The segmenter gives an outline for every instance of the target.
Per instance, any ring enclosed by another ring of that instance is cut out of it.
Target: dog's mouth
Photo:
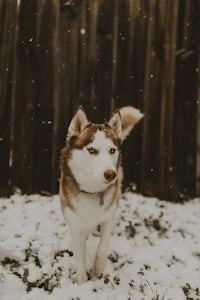
[[[104,180],[104,184],[109,185],[115,183],[115,182],[117,178],[117,176],[111,180]]]

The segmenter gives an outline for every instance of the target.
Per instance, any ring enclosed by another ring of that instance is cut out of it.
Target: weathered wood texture
[[[33,1],[29,0],[14,1],[0,0],[0,180],[0,195],[7,195],[17,187],[24,193],[46,192],[57,193],[59,173],[58,163],[60,150],[64,145],[67,127],[75,109],[80,103],[84,106],[90,119],[95,122],[103,121],[117,107],[125,105],[133,105],[141,109],[145,114],[145,118],[135,129],[123,146],[125,175],[126,183],[135,181],[138,191],[148,195],[170,200],[181,199],[186,196],[194,196],[200,194],[200,74],[199,66],[200,60],[200,4],[198,0],[152,0],[148,1],[136,0],[114,1],[100,0],[37,0]]]
[[[13,108],[13,101],[12,101],[14,85],[15,85],[14,79],[15,67],[15,56],[16,42],[17,10],[17,1],[1,1],[0,4],[0,71],[0,190],[2,194],[7,193],[12,190],[11,174],[11,170],[10,166],[13,153],[12,151],[11,142],[12,136],[11,132],[11,128]]]

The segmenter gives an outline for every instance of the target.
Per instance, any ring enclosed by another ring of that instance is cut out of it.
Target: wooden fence
[[[59,175],[58,160],[60,150],[64,144],[67,126],[77,105],[83,104],[91,120],[98,122],[107,118],[113,109],[125,105],[133,105],[141,109],[145,114],[145,118],[137,127],[123,147],[126,182],[136,182],[138,192],[164,199],[175,200],[188,196],[194,196],[200,194],[200,73],[199,69],[200,57],[200,0],[194,0],[67,0],[0,0],[0,195],[7,195],[13,192],[16,186],[24,193],[33,193],[45,191],[52,193],[57,193]]]

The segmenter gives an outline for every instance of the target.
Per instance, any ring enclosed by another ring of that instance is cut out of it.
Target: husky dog
[[[61,150],[60,166],[61,170],[60,191],[61,206],[65,218],[70,227],[72,239],[72,243],[75,259],[77,279],[78,284],[85,283],[88,279],[86,271],[86,241],[89,234],[95,230],[98,225],[100,225],[100,240],[97,249],[92,276],[95,276],[103,271],[106,265],[106,262],[110,238],[114,222],[114,218],[119,200],[123,175],[121,164],[122,160],[120,150],[120,146],[135,125],[143,116],[141,112],[133,107],[127,106],[117,110],[112,114],[108,123],[100,124],[90,123],[82,107],[79,107],[69,126],[67,136],[65,148]]]

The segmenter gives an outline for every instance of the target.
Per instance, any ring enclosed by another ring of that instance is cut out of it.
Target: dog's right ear
[[[118,109],[116,110],[112,113],[112,114],[108,123],[109,126],[113,129],[117,136],[117,137],[121,139],[122,135],[122,126],[121,117],[119,109]]]
[[[85,127],[89,122],[87,118],[86,114],[82,106],[79,106],[77,110],[77,111],[72,119],[68,129],[67,138],[67,142],[73,136],[77,136],[83,131]]]

